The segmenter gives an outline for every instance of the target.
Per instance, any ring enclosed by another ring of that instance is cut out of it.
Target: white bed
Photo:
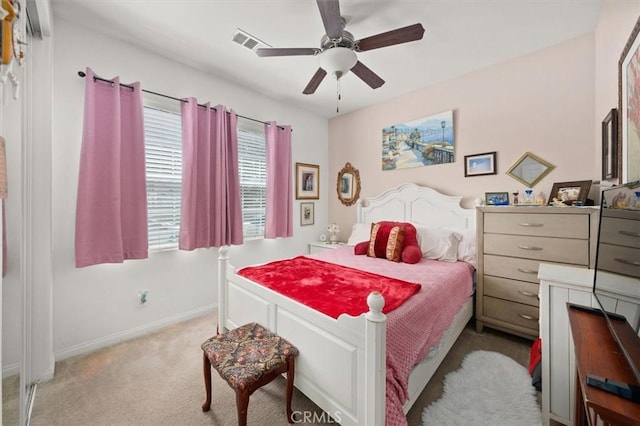
[[[253,321],[260,323],[294,343],[300,351],[296,364],[295,386],[342,425],[385,425],[386,316],[380,312],[379,299],[370,295],[368,299],[369,312],[356,317],[341,315],[337,320],[329,317],[238,275],[228,259],[227,250],[224,246],[219,253],[219,302],[218,321],[220,332]],[[374,197],[360,200],[357,206],[357,222],[368,223],[387,220],[452,228],[475,229],[475,210],[460,207],[461,197],[443,195],[432,189],[411,184],[404,184]],[[436,353],[414,367],[409,378],[409,400],[404,404],[403,411],[407,413],[471,317],[473,310],[473,295],[456,315]]]

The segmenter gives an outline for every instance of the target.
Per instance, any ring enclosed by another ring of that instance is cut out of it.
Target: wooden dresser
[[[532,339],[539,335],[539,287],[538,270],[540,262],[583,267],[594,267],[597,236],[599,209],[588,207],[554,207],[542,206],[520,207],[503,206],[497,207],[477,207],[477,242],[478,254],[476,300],[476,328],[479,333],[486,326]]]

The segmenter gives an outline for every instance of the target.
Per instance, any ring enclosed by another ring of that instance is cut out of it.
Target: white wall
[[[217,249],[152,253],[147,260],[131,260],[121,264],[100,265],[77,269],[74,265],[74,231],[78,165],[81,144],[84,82],[76,73],[89,65],[100,77],[109,78],[119,75],[122,82],[140,81],[143,88],[177,97],[196,96],[200,102],[210,101],[214,104],[222,104],[244,116],[293,125],[293,161],[319,164],[321,169],[321,188],[328,188],[325,171],[328,163],[327,120],[273,101],[253,92],[218,79],[199,71],[165,59],[55,17],[54,51],[53,140],[53,344],[57,359],[81,353],[211,309],[216,305]],[[317,239],[327,221],[326,193],[322,193],[316,208],[315,226],[299,227],[299,202],[294,202],[294,237],[289,239],[249,241],[231,249],[232,262],[239,266],[306,252],[308,242]],[[143,307],[139,307],[138,290],[149,290],[148,303]]]

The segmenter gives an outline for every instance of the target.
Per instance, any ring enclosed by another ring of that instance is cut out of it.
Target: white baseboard
[[[54,354],[56,362],[75,356],[85,354],[111,345],[156,331],[164,327],[206,314],[214,312],[217,308],[217,303],[183,313],[147,324],[100,338],[84,343],[72,346],[68,348],[60,350]]]
[[[2,372],[2,378],[4,379],[20,373],[20,364],[19,362],[15,362],[8,365],[3,365]]]

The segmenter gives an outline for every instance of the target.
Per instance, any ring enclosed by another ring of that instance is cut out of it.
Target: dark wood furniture
[[[626,383],[638,385],[633,377],[632,371],[619,349],[611,334],[604,317],[599,311],[567,304],[568,313],[575,349],[576,370],[576,394],[574,424],[581,426],[587,424],[592,426],[599,425],[640,425],[640,404],[632,402],[621,397],[586,384],[587,373]],[[614,320],[612,323],[620,337],[629,342],[638,342],[638,337],[626,321]],[[627,348],[631,353],[632,357],[640,357],[640,345],[632,344]]]
[[[236,393],[236,399],[238,422],[238,426],[246,426],[249,397],[252,393],[284,373],[287,375],[286,401],[286,415],[289,423],[293,423],[291,401],[293,392],[295,365],[294,360],[299,350],[286,340],[257,323],[250,323],[215,336],[202,343],[203,355],[203,366],[206,394],[206,400],[202,407],[203,412],[209,411],[211,406],[211,368],[214,368]]]

